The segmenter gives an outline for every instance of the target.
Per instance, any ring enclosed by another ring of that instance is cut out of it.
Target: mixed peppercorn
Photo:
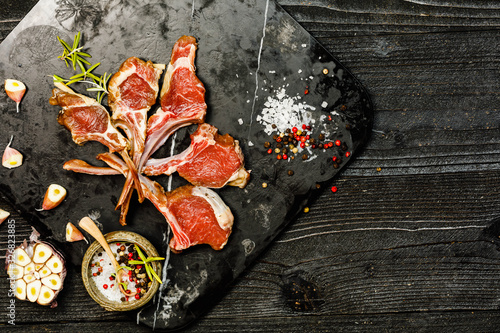
[[[283,132],[273,135],[272,140],[264,143],[264,146],[267,150],[267,154],[275,154],[278,160],[294,160],[299,152],[299,147],[303,149],[309,147],[312,149],[320,149],[327,150],[332,148],[335,146],[339,148],[338,152],[340,156],[334,155],[332,158],[334,168],[338,168],[342,161],[341,157],[349,158],[351,154],[348,150],[346,143],[340,140],[330,141],[326,139],[324,134],[320,133],[317,138],[312,137],[310,125],[303,124],[300,129],[296,127],[288,128]],[[306,160],[310,157],[306,152],[301,155],[302,160]],[[294,174],[292,170],[288,170],[288,175],[292,176]],[[271,126],[276,129],[276,124]],[[348,129],[351,127],[347,125],[346,128]],[[331,120],[331,116],[329,116],[329,120]]]

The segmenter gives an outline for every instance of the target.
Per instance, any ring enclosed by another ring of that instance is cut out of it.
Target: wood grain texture
[[[333,183],[340,190],[333,195],[326,187],[307,212],[296,218],[257,262],[240,277],[205,316],[185,330],[189,332],[277,331],[282,332],[398,332],[402,331],[437,332],[496,332],[500,324],[500,244],[498,223],[488,229],[500,214],[500,47],[500,4],[495,1],[447,1],[433,0],[411,1],[312,1],[280,0],[280,4],[351,71],[370,91],[376,110],[374,130],[368,146]],[[125,320],[131,325],[119,325],[122,331],[144,331],[130,314],[108,313],[92,301],[83,288],[77,268],[72,268],[60,300],[60,307],[52,310],[16,301],[16,327],[7,326],[5,316],[0,321],[10,331],[69,330],[94,332],[97,327],[107,332]],[[37,1],[0,0],[0,41]],[[20,241],[30,233],[30,227],[3,201],[0,207],[12,211],[16,226],[16,240]],[[0,253],[2,257],[7,243],[6,224],[0,226]],[[7,294],[6,271],[0,268],[0,292]],[[1,296],[0,301],[1,314],[8,304],[8,298]]]

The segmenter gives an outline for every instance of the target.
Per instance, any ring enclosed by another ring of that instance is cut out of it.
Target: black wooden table
[[[324,188],[322,195],[281,234],[264,255],[238,279],[215,306],[185,331],[192,332],[236,332],[243,331],[316,332],[413,331],[442,332],[500,332],[500,221],[500,180],[500,2],[490,1],[317,1],[279,0],[280,4],[350,70],[369,90],[376,109],[372,138],[363,152],[333,183],[339,190],[336,194]],[[50,309],[25,302],[16,302],[15,326],[7,325],[8,287],[5,270],[0,268],[0,329],[16,332],[37,331],[148,331],[135,324],[135,314],[106,312],[91,299],[82,285],[79,269],[71,266],[58,309]],[[37,0],[0,0],[0,42],[35,4]],[[12,212],[18,241],[28,236],[31,230],[28,223],[3,201],[0,207]],[[4,259],[8,229],[5,222],[0,228],[0,259]]]

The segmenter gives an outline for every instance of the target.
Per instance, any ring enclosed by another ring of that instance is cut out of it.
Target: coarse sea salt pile
[[[313,118],[312,113],[316,108],[300,101],[302,97],[298,96],[289,96],[286,92],[285,88],[283,86],[274,97],[269,96],[265,103],[260,115],[258,115],[256,119],[260,124],[264,126],[264,131],[269,135],[274,132],[281,133],[295,126],[300,126],[303,124],[311,125],[316,121]],[[276,128],[272,128],[274,124]]]

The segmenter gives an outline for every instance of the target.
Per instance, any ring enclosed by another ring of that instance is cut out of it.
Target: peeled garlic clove
[[[11,138],[9,142],[4,151],[2,159],[2,165],[7,168],[11,169],[22,165],[23,161],[23,155],[17,150],[11,147],[12,139],[13,141],[13,136],[11,136]]]
[[[14,263],[10,263],[8,267],[7,272],[10,278],[14,279],[18,279],[23,277],[24,273],[24,268],[21,266],[17,265]]]
[[[25,275],[23,278],[24,281],[28,284],[36,279],[36,277],[34,275],[30,274],[29,275]]]
[[[68,242],[72,242],[79,241],[85,239],[83,235],[80,230],[76,229],[78,228],[70,222],[66,225],[66,239]]]
[[[17,112],[19,112],[19,104],[23,97],[26,91],[26,86],[20,81],[12,79],[7,79],[4,86],[7,94],[16,104]]]
[[[52,255],[52,249],[48,246],[44,244],[40,243],[39,243],[35,245],[33,258],[33,262],[36,263],[45,263]]]
[[[31,262],[31,260],[28,254],[21,248],[16,248],[14,251],[13,255],[14,261],[17,265],[23,266],[23,267],[27,265]]]
[[[50,269],[46,266],[43,266],[43,268],[41,268],[38,272],[40,278],[43,278],[50,275],[52,273]]]
[[[53,300],[55,296],[55,292],[51,289],[48,287],[42,284],[39,296],[37,300],[37,303],[41,305],[48,305]]]
[[[26,294],[27,286],[26,282],[22,279],[21,279],[14,281],[14,294],[17,298],[21,300],[25,300],[26,298]]]
[[[24,267],[24,275],[31,274],[34,272],[35,272],[35,264],[32,262],[29,263],[29,264]]]
[[[46,263],[46,266],[54,273],[59,273],[61,272],[63,268],[63,264],[60,259],[56,256],[52,256]]]
[[[59,290],[61,287],[61,280],[58,274],[52,274],[48,276],[41,279],[42,284],[54,290]]]
[[[43,211],[44,210],[48,210],[52,209],[56,207],[63,201],[66,196],[67,192],[65,188],[60,185],[56,184],[51,184],[48,188],[46,192],[42,206]]]
[[[28,286],[26,287],[27,291],[27,296],[28,300],[32,302],[36,302],[38,298],[40,292],[41,286],[41,282],[40,280],[36,280],[26,285]]]
[[[0,209],[0,224],[2,224],[10,215],[10,213],[2,209]]]

